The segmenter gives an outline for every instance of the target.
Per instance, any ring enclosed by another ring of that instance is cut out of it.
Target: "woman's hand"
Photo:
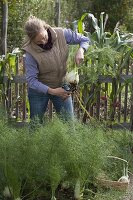
[[[75,61],[77,65],[81,64],[83,62],[84,58],[84,49],[80,47],[77,52],[75,57]]]
[[[59,96],[64,100],[68,98],[70,95],[72,93],[65,90],[61,87],[58,88],[54,88],[56,89],[50,88],[48,88],[48,92],[49,94]]]

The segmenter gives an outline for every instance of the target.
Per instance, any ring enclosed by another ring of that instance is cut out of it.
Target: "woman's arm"
[[[28,87],[29,87],[36,90],[36,91],[41,92],[46,94],[47,93],[51,94],[52,95],[56,95],[62,97],[64,99],[68,98],[68,97],[71,92],[69,92],[65,91],[62,87],[56,88],[55,89],[51,88],[44,84],[39,81],[38,80],[38,75],[39,71],[38,69],[36,60],[33,58],[31,54],[27,53],[26,52],[24,59],[24,64],[26,71],[26,78],[28,83]]]
[[[79,64],[84,60],[84,51],[85,51],[89,48],[90,42],[89,38],[84,36],[84,35],[78,33],[73,31],[70,29],[64,29],[64,34],[67,44],[72,45],[77,45],[78,43],[79,47],[79,48],[77,52],[76,51],[75,60],[76,64],[80,65]]]
[[[28,87],[29,87],[36,90],[40,92],[47,93],[48,90],[48,86],[44,84],[39,81],[38,80],[38,76],[39,72],[36,60],[32,57],[32,55],[26,52],[24,59],[24,64],[26,72],[26,77],[28,85]]]

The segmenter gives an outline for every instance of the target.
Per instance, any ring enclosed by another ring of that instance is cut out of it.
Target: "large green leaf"
[[[92,24],[97,34],[98,43],[99,41],[100,43],[100,27],[98,26],[98,22],[97,18],[95,18],[93,14],[89,13],[88,12],[88,17],[92,19]]]
[[[85,13],[85,15],[84,13],[78,21],[78,31],[79,33],[83,33],[84,32],[83,21],[88,14],[89,13]]]
[[[129,59],[131,55],[133,52],[133,48],[129,48],[129,49],[125,55],[124,60],[120,67],[121,69],[125,67],[127,67],[127,66],[129,63]]]

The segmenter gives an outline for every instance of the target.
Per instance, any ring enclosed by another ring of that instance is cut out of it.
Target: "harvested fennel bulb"
[[[65,75],[65,80],[67,83],[71,83],[78,84],[79,82],[79,76],[77,71],[75,70],[70,71],[72,72],[67,72],[66,77]]]

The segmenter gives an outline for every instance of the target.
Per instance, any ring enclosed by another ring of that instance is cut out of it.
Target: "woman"
[[[68,116],[73,118],[73,109],[71,93],[66,91],[62,88],[63,80],[66,74],[66,63],[68,56],[68,45],[75,44],[75,45],[79,44],[79,48],[77,52],[76,51],[75,62],[79,65],[83,61],[84,57],[84,51],[88,50],[89,44],[89,40],[88,38],[70,30],[70,29],[57,28],[53,28],[44,22],[44,21],[33,16],[28,18],[25,24],[25,32],[28,37],[28,41],[24,44],[23,49],[25,52],[25,56],[24,63],[26,70],[26,76],[28,84],[28,95],[30,107],[30,118],[33,119],[37,116],[42,121],[45,112],[48,104],[48,101],[51,100],[54,106],[57,113],[61,114],[65,117]]]

